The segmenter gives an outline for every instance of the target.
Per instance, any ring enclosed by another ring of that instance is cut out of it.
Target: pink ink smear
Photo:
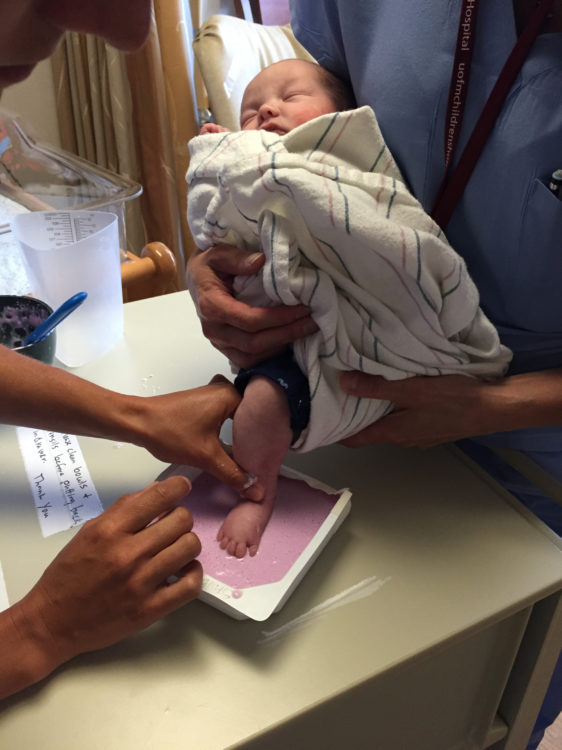
[[[182,502],[191,512],[194,518],[194,530],[201,540],[202,550],[199,559],[206,574],[235,589],[240,589],[277,582],[283,578],[314,536],[336,503],[340,494],[331,494],[310,487],[305,481],[279,477],[277,497],[272,516],[264,533],[256,556],[238,559],[229,555],[219,547],[216,536],[221,525],[228,512],[237,502],[238,494],[211,476],[203,473],[193,481],[191,491]]]

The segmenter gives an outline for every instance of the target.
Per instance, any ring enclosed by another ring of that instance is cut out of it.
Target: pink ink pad
[[[202,473],[193,479],[193,470],[186,467],[175,467],[165,475],[184,473],[192,480],[192,490],[182,503],[190,510],[194,518],[194,530],[202,542],[202,551],[199,556],[204,572],[203,590],[199,598],[238,619],[249,617],[256,620],[264,620],[282,607],[329,539],[349,513],[351,493],[347,490],[335,490],[301,474],[283,467],[279,478],[278,494],[272,515],[255,556],[238,559],[221,550],[216,539],[217,533],[229,510],[236,504],[238,497],[235,492],[208,474]]]

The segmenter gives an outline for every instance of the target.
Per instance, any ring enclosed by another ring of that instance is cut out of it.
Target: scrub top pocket
[[[536,177],[531,186],[523,213],[520,240],[517,259],[518,279],[514,290],[521,304],[526,304],[527,329],[543,332],[555,332],[562,331],[562,200],[550,191],[546,182]]]

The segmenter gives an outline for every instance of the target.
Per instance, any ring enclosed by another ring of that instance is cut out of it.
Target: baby
[[[191,143],[189,222],[198,247],[221,242],[264,251],[267,260],[262,273],[235,286],[236,296],[252,304],[307,304],[320,332],[296,343],[294,349],[237,375],[236,384],[244,395],[233,422],[233,451],[236,462],[259,477],[267,490],[262,504],[242,500],[228,515],[218,532],[219,545],[233,556],[255,555],[273,508],[279,469],[290,446],[303,451],[343,439],[378,419],[393,407],[387,402],[351,399],[339,390],[336,377],[341,370],[358,369],[391,378],[456,373],[495,377],[504,373],[511,356],[479,308],[478,295],[459,256],[449,247],[440,230],[409,192],[383,140],[371,109],[352,110],[355,101],[345,85],[322,67],[303,60],[286,60],[266,68],[248,84],[241,104],[241,130],[258,132],[196,138]],[[200,134],[226,134],[228,129],[206,123]]]
[[[258,367],[250,373],[243,371],[236,381],[237,386],[245,384],[244,397],[233,419],[233,456],[239,464],[259,477],[265,488],[264,502],[242,501],[230,512],[219,530],[217,538],[221,547],[237,557],[256,554],[262,534],[271,515],[275,498],[279,469],[291,444],[308,421],[309,409],[308,383],[290,353],[263,365],[266,375],[261,375]],[[242,130],[263,130],[283,136],[300,125],[321,115],[353,108],[355,104],[353,95],[342,81],[320,66],[307,61],[292,59],[269,65],[247,85],[241,104],[240,124]],[[207,122],[201,129],[200,134],[229,132],[227,128]],[[300,407],[299,415],[291,415],[289,404],[294,412]],[[281,387],[279,380],[291,387]]]

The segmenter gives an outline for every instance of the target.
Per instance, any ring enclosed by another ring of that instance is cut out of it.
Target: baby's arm
[[[203,125],[200,130],[200,135],[212,133],[230,132],[228,128],[210,122]]]

